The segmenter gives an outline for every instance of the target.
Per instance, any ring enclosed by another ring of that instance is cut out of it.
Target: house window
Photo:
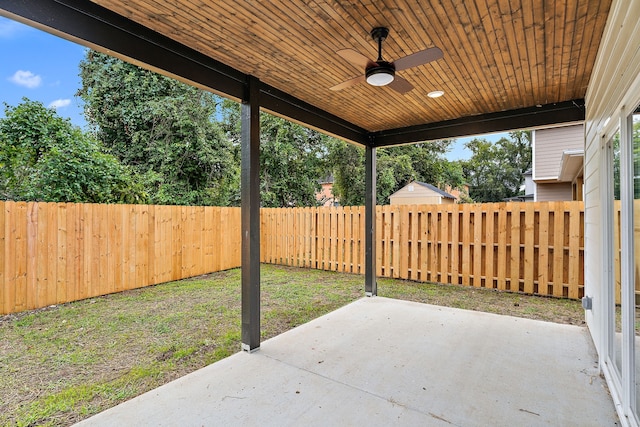
[[[609,204],[611,218],[609,228],[611,232],[612,266],[610,281],[611,309],[609,328],[609,362],[616,380],[613,385],[616,394],[624,407],[624,412],[640,421],[640,360],[636,357],[640,356],[640,314],[637,307],[640,303],[640,108],[636,108],[631,114],[621,116],[619,129],[610,140],[609,149],[609,160],[611,168],[609,172],[610,185],[609,189],[611,197]]]
[[[611,215],[613,223],[611,227],[613,231],[613,252],[612,256],[613,262],[613,311],[615,314],[615,321],[609,326],[613,329],[612,333],[613,339],[613,353],[611,357],[618,376],[621,376],[622,370],[622,329],[621,304],[622,300],[621,285],[621,230],[622,226],[620,193],[621,185],[621,161],[620,138],[620,131],[618,129],[610,141],[610,145],[612,152],[611,158],[613,163],[611,168],[612,176],[611,180],[612,186],[613,201],[611,205],[612,210]]]

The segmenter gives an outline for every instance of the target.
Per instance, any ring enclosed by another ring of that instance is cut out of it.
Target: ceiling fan
[[[388,86],[400,93],[405,93],[413,89],[413,85],[403,78],[396,75],[396,72],[425,64],[443,57],[443,53],[441,49],[437,47],[429,48],[406,56],[392,62],[385,61],[382,57],[382,43],[387,37],[389,33],[389,29],[385,27],[376,27],[370,33],[372,37],[378,44],[378,58],[373,62],[366,57],[353,49],[345,49],[335,52],[342,57],[353,64],[365,69],[365,74],[341,83],[329,89],[336,91],[364,82],[374,86]]]

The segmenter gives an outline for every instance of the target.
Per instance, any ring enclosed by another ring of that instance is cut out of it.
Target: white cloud
[[[30,27],[12,20],[5,18],[0,18],[0,38],[5,38],[5,39],[14,37],[20,33],[30,29]]]
[[[38,87],[42,82],[41,76],[34,74],[30,71],[18,70],[8,79],[12,82],[18,85],[26,87],[32,89]]]
[[[51,102],[48,106],[48,108],[53,108],[57,109],[61,108],[66,107],[71,104],[71,100],[69,99],[58,99],[56,100]]]

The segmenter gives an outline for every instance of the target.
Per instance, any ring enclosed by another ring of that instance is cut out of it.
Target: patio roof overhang
[[[120,0],[17,0],[0,5],[1,14],[237,100],[246,97],[249,76],[259,79],[260,108],[351,142],[375,147],[535,127],[584,119],[584,98],[610,5],[610,0],[548,2],[491,0],[466,2],[448,1],[387,0],[376,2],[313,1],[262,2],[227,0],[213,2]],[[335,53],[349,47],[375,60],[377,46],[368,33],[373,27],[386,26],[391,31],[384,45],[385,59],[393,60],[436,45],[445,53],[442,59],[398,73],[415,87],[405,95],[388,88],[362,84],[335,92],[329,88],[364,72]],[[426,95],[437,89],[446,93],[434,100]]]
[[[394,0],[359,2],[333,0],[277,0],[266,2],[247,0],[171,0],[14,0],[0,2],[0,14],[241,102],[242,106],[242,341],[244,350],[252,351],[260,347],[259,208],[259,110],[264,110],[365,147],[365,294],[376,295],[375,264],[376,147],[527,128],[585,120],[584,99],[612,0],[567,0],[563,1],[503,0],[438,1]],[[388,87],[374,87],[364,83],[337,91],[330,88],[365,72],[341,57],[337,51],[351,48],[367,58],[376,59],[376,44],[369,34],[373,28],[383,26],[391,31],[384,45],[384,58],[390,61],[436,46],[445,53],[441,59],[398,72],[414,89],[402,94]],[[429,98],[428,93],[438,90],[444,91],[443,97]]]

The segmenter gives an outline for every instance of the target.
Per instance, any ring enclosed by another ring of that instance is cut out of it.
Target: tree
[[[260,118],[261,137],[260,144],[260,162],[261,206],[269,207],[315,206],[317,202],[315,196],[320,188],[318,181],[326,175],[326,148],[329,137],[284,119],[262,112]],[[230,100],[223,102],[223,127],[230,139],[237,147],[240,142],[240,106]]]
[[[152,202],[161,204],[226,205],[233,203],[239,192],[239,165],[237,153],[223,133],[216,119],[220,99],[213,94],[127,63],[107,55],[89,50],[80,65],[82,86],[78,93],[85,102],[85,114],[100,141],[123,163],[130,166],[144,178],[144,184]]]
[[[413,180],[423,181],[443,188],[447,185],[458,187],[465,183],[460,166],[455,162],[449,162],[444,156],[452,141],[442,140],[381,149],[377,149],[376,182],[376,196],[378,204],[388,204],[390,195]],[[329,163],[333,169],[334,179],[334,193],[343,205],[364,205],[364,149],[355,146],[342,141],[334,140],[329,146]]]
[[[364,205],[365,188],[364,149],[337,139],[333,139],[329,142],[328,151],[328,161],[332,168],[334,178],[333,193],[343,206],[351,206]]]
[[[102,152],[102,148],[97,141],[71,124],[69,120],[59,117],[54,110],[45,108],[41,103],[24,99],[23,103],[15,107],[5,106],[5,118],[0,120],[0,192],[2,199],[21,200],[38,200],[51,202],[138,203],[146,201],[146,194],[129,169],[121,165],[115,157]]]
[[[631,136],[633,147],[633,171],[634,179],[633,183],[634,199],[640,199],[640,115],[634,113],[632,121],[632,131]],[[620,132],[619,130],[612,136],[613,163],[612,167],[613,177],[612,176],[613,184],[614,200],[621,200],[621,159]]]
[[[467,143],[466,147],[472,151],[473,155],[468,161],[461,162],[462,168],[470,186],[470,197],[477,202],[496,202],[521,194],[520,189],[524,182],[524,172],[531,168],[531,133],[527,131],[516,131],[509,134],[510,138],[502,138],[494,144],[483,138],[476,138]]]

